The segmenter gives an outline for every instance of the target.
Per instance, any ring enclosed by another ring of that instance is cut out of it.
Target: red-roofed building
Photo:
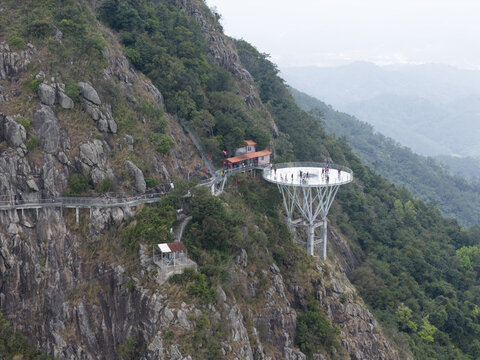
[[[241,147],[236,149],[235,156],[226,159],[230,164],[237,165],[253,166],[262,165],[266,165],[270,163],[270,155],[273,153],[269,150],[255,151],[256,142],[249,140],[245,140],[246,146]]]
[[[194,269],[196,272],[197,267],[196,263],[187,258],[187,247],[181,242],[173,242],[169,243],[161,243],[154,246],[153,257],[153,261],[160,269],[157,281],[162,282],[166,280],[171,276],[175,274],[179,274],[183,273],[184,269],[189,268]],[[160,255],[157,254],[158,250],[160,250]]]

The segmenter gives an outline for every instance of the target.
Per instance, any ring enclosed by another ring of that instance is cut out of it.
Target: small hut
[[[161,263],[166,266],[173,266],[177,265],[184,264],[187,257],[187,249],[183,243],[184,242],[173,242],[171,243],[162,243],[157,245],[161,253]]]

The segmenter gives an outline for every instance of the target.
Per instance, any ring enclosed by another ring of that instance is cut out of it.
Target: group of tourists
[[[279,177],[280,182],[291,182],[293,183],[296,178],[302,184],[308,184],[309,180],[313,176],[317,176],[316,174],[312,174],[298,169],[297,175],[293,172],[283,173],[285,172],[280,172]],[[328,164],[322,168],[320,173],[322,181],[325,181],[326,184],[329,184],[330,178],[330,172],[331,170]],[[270,164],[270,170],[273,174],[276,181],[277,179],[277,169],[275,165]],[[341,169],[337,170],[339,181],[341,178]],[[333,169],[334,172],[337,169]]]
[[[302,172],[300,169],[298,175],[298,176],[301,183],[305,184],[308,183],[309,175],[309,173],[307,172]]]

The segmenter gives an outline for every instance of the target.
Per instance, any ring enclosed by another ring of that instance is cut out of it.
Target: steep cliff
[[[235,218],[235,229],[211,229],[229,233],[236,247],[228,259],[222,259],[220,279],[215,285],[206,265],[200,269],[210,276],[188,274],[171,282],[158,281],[158,271],[147,243],[141,243],[133,251],[124,245],[130,229],[140,222],[137,208],[123,208],[80,210],[80,223],[76,223],[74,209],[50,209],[0,210],[0,309],[16,330],[28,336],[37,347],[57,358],[80,359],[105,359],[126,358],[163,359],[219,358],[232,359],[306,359],[296,344],[297,320],[300,314],[309,312],[309,302],[321,305],[317,312],[328,316],[331,344],[314,353],[312,358],[395,359],[399,356],[345,275],[354,259],[345,243],[341,252],[350,256],[323,262],[308,258],[300,248],[292,245],[286,231],[277,240],[268,240],[275,231],[277,214],[266,217],[257,210],[248,212],[252,204],[243,192],[234,187],[222,198],[229,218]],[[63,14],[53,13],[41,3],[32,5],[41,16],[27,23],[29,44],[19,36],[27,5],[9,1],[1,7],[0,60],[0,192],[3,201],[47,199],[66,194],[98,195],[106,191],[122,191],[139,194],[178,178],[204,177],[201,156],[172,114],[165,113],[163,95],[145,76],[136,71],[124,55],[116,34],[97,21],[90,3],[70,1]],[[269,128],[273,137],[279,136],[277,126],[259,96],[251,75],[241,64],[234,43],[223,35],[219,26],[201,2],[174,2],[178,8],[199,23],[208,44],[209,57],[233,76],[242,102],[248,107],[265,115],[265,128]],[[84,26],[69,22],[68,13],[76,10],[83,14]],[[194,225],[187,232],[191,242],[200,223],[194,217]],[[254,178],[240,178],[253,184],[262,192],[265,187]],[[75,180],[82,177],[87,181],[78,191]],[[75,36],[80,30],[86,32],[81,39]],[[186,212],[194,205],[184,204]],[[9,27],[7,19],[16,18]],[[281,250],[289,254],[280,258]],[[215,253],[201,255],[215,257]]]

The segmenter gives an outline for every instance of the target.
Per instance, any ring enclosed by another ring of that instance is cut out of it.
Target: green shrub
[[[113,180],[109,178],[105,178],[98,184],[96,188],[97,192],[102,194],[105,193],[112,191],[114,188],[114,182]]]
[[[306,313],[300,314],[297,318],[296,338],[295,340],[296,344],[305,355],[310,359],[314,353],[324,349],[330,349],[337,345],[336,332],[325,315],[320,312],[320,305],[315,301],[311,301],[308,305],[308,309]]]
[[[159,184],[159,181],[157,179],[153,178],[146,178],[145,180],[147,188],[150,188],[154,187]]]
[[[36,350],[32,344],[30,344],[26,337],[13,329],[8,320],[4,318],[3,314],[0,311],[0,352],[2,359],[24,359],[47,360],[53,360],[53,358],[42,353]]]
[[[127,46],[124,50],[125,54],[128,59],[134,66],[139,67],[141,66],[143,62],[142,59],[141,54],[135,49],[128,47]]]
[[[49,21],[45,19],[38,19],[40,20],[35,20],[28,24],[27,27],[27,34],[37,38],[42,38],[49,34],[52,30],[52,27]]]
[[[29,120],[22,117],[20,117],[15,119],[17,123],[21,124],[27,131],[29,130],[30,126],[31,125]]]
[[[210,282],[204,274],[196,274],[193,284],[190,285],[188,289],[190,295],[198,297],[202,303],[206,304],[210,304],[215,302],[218,298],[218,294]]]
[[[155,147],[156,151],[163,154],[167,154],[174,143],[172,139],[168,136],[164,134],[158,133],[152,133],[149,138],[152,143]]]
[[[130,253],[134,253],[138,252],[140,242],[151,244],[162,243],[171,241],[171,236],[169,230],[173,225],[176,220],[176,212],[172,206],[162,201],[160,204],[153,206],[146,206],[139,211],[136,216],[136,221],[130,225],[125,232],[122,240],[122,244]]]
[[[24,84],[25,89],[34,93],[37,94],[38,92],[39,85],[43,82],[44,79],[42,78],[35,79],[34,77],[29,78]]]
[[[86,32],[86,28],[84,24],[80,23],[77,22],[71,19],[62,19],[58,25],[62,32],[66,35],[68,35],[74,38],[83,38]]]
[[[88,182],[87,178],[83,175],[79,173],[75,173],[70,176],[69,181],[69,187],[67,191],[68,195],[76,195],[80,194],[86,190],[88,186]]]
[[[16,36],[11,36],[8,41],[8,45],[14,49],[17,50],[23,49],[26,45],[25,41],[20,37]]]
[[[118,356],[119,354],[119,359],[124,360],[138,359],[141,355],[141,347],[142,347],[139,341],[136,337],[131,336],[127,338],[126,342],[119,347]]]
[[[29,136],[25,143],[25,145],[29,151],[35,149],[38,145],[38,140],[35,136],[31,135],[32,136]]]
[[[68,77],[64,79],[65,85],[65,94],[71,98],[74,102],[74,103],[78,103],[81,99],[81,90],[79,85],[72,79]]]
[[[142,111],[145,117],[149,119],[153,125],[153,131],[160,133],[164,133],[168,123],[163,111],[162,108],[155,106],[149,102],[143,99],[141,106]]]
[[[122,285],[122,289],[127,290],[130,292],[133,292],[135,288],[135,281],[133,279],[129,279],[127,282]]]

